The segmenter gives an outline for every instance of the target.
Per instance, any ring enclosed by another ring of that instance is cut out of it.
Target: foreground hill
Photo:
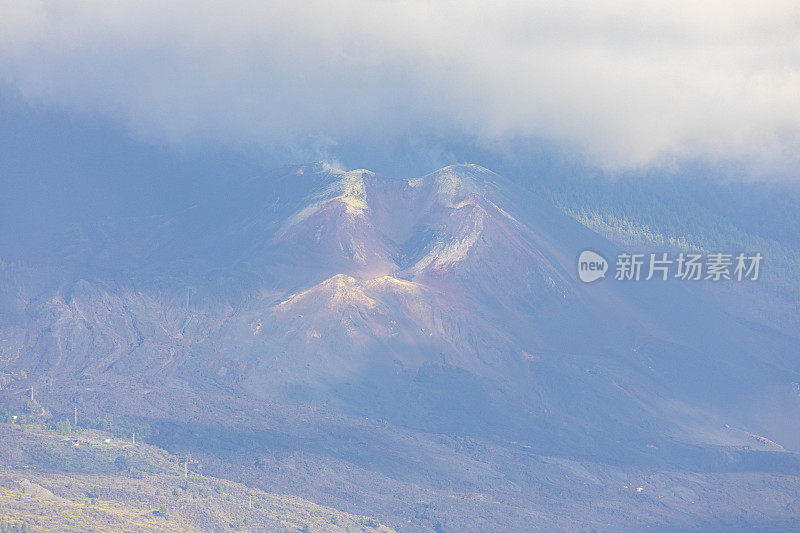
[[[37,425],[0,424],[0,454],[4,459],[0,472],[0,521],[10,525],[27,525],[31,531],[284,531],[390,531],[371,517],[357,517],[295,497],[274,495],[238,483],[199,474],[196,470],[202,466],[188,457],[180,458],[150,445],[132,442],[101,431],[73,429],[49,430]]]

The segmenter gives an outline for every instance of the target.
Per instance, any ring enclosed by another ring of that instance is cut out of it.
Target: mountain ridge
[[[429,487],[450,483],[446,471],[429,480],[411,464],[432,468],[435,462],[402,443],[417,442],[430,446],[444,436],[481,443],[454,449],[452,456],[510,474],[518,452],[594,465],[612,465],[630,474],[635,468],[693,470],[707,458],[722,472],[751,469],[795,475],[800,439],[782,418],[800,414],[791,383],[800,381],[796,337],[776,335],[767,325],[742,324],[700,297],[707,285],[688,287],[675,282],[581,284],[574,265],[581,249],[593,249],[611,259],[621,248],[498,175],[476,165],[454,165],[414,179],[387,178],[365,170],[340,171],[322,163],[281,168],[271,176],[243,182],[214,203],[159,217],[128,233],[123,222],[99,232],[81,231],[76,250],[59,271],[3,265],[0,285],[0,383],[0,399],[16,406],[32,388],[41,401],[144,418],[161,427],[160,443],[169,448],[185,441],[220,465],[246,477],[249,470],[225,446],[241,450],[242,458],[313,448],[309,469],[346,464],[359,472],[356,482],[383,487],[370,500],[386,502],[388,487],[407,482],[400,463]],[[363,457],[347,449],[355,443],[353,434],[391,443],[388,455],[362,440]],[[502,467],[483,456],[482,446],[505,457]],[[737,303],[735,291],[717,290],[730,302]],[[313,494],[335,500],[331,486]],[[298,426],[295,416],[320,432]]]

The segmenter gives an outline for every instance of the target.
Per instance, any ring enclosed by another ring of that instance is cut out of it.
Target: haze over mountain
[[[210,2],[131,0],[74,3],[0,0],[0,530],[69,530],[469,531],[800,531],[800,55],[800,7],[795,0],[760,2],[421,1]],[[698,254],[705,270],[731,257],[731,279],[678,280],[679,254]],[[621,253],[643,258],[640,280],[615,279]],[[648,266],[666,255],[673,259],[665,280]],[[762,260],[759,271],[739,269],[745,256]]]
[[[240,0],[236,8],[176,0],[167,10],[160,1],[128,0],[109,6],[89,4],[60,5],[7,1],[0,4],[0,79],[32,104],[107,119],[137,137],[166,147],[227,147],[248,152],[280,154],[279,163],[328,157],[351,157],[350,165],[371,165],[366,158],[392,165],[403,159],[411,165],[435,166],[433,161],[478,161],[476,154],[513,155],[517,162],[529,162],[543,144],[548,155],[560,152],[585,167],[639,175],[661,167],[679,168],[701,162],[726,170],[724,176],[797,181],[800,111],[796,98],[800,68],[796,54],[800,18],[793,0],[775,0],[765,3],[719,1],[625,2],[603,5],[584,0],[554,5],[548,1],[408,1],[401,4],[352,0],[281,3]]]
[[[317,163],[288,167],[231,186],[224,196],[163,215],[112,217],[99,225],[78,223],[60,229],[45,257],[18,251],[14,259],[0,263],[0,393],[9,405],[17,405],[32,387],[40,403],[54,413],[110,414],[153,426],[153,441],[173,452],[190,451],[220,475],[273,490],[289,491],[344,510],[371,513],[400,530],[537,527],[598,527],[638,523],[659,527],[698,527],[707,522],[765,527],[797,524],[800,453],[800,339],[796,304],[757,285],[663,282],[582,284],[577,278],[576,259],[585,248],[613,258],[622,248],[553,204],[546,196],[477,165],[453,165],[424,176],[402,179]],[[766,508],[750,500],[745,487],[758,482],[777,506]]]

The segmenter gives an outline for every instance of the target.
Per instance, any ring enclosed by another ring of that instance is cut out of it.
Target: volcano
[[[510,483],[546,492],[541,476],[558,461],[566,484],[582,478],[592,488],[636,468],[654,471],[777,472],[794,476],[800,471],[800,436],[786,419],[800,416],[796,385],[800,371],[800,340],[796,331],[729,311],[742,303],[732,289],[673,281],[580,283],[576,258],[587,249],[613,259],[619,247],[514,183],[478,165],[455,165],[412,179],[383,177],[367,170],[344,171],[317,163],[281,168],[270,176],[243,182],[211,204],[147,219],[110,221],[97,232],[81,231],[60,264],[3,264],[0,281],[1,392],[11,399],[32,388],[55,409],[74,403],[83,410],[119,413],[156,422],[165,447],[195,435],[196,453],[247,480],[243,463],[221,451],[224,441],[248,457],[311,448],[313,469],[344,460],[360,473],[310,490],[315,498],[338,503],[333,485],[379,484],[384,497],[392,483],[465,491],[463,484],[487,488],[486,480],[504,470],[502,485]],[[538,458],[527,478],[510,481],[508,471],[521,452]],[[470,482],[488,448],[503,458],[504,467]],[[370,501],[395,522],[408,511],[374,495]],[[273,465],[280,489],[293,490],[285,470]],[[435,452],[437,435],[463,443]],[[507,505],[528,509],[504,490],[496,495]],[[357,457],[346,448],[355,441],[366,447]],[[459,512],[466,516],[483,506],[464,504]],[[657,525],[669,512],[648,510]],[[431,526],[433,518],[416,517],[412,524]],[[227,438],[208,429],[225,425]]]

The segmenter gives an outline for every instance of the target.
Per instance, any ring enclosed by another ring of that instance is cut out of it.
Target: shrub
[[[374,528],[376,528],[380,527],[380,524],[378,520],[372,517],[367,517],[369,518],[365,518],[361,521],[362,525]]]
[[[31,529],[29,525],[25,522],[10,522],[2,521],[0,524],[0,533],[30,533]]]
[[[149,424],[123,417],[114,417],[109,414],[104,417],[86,420],[85,425],[91,428],[109,432],[119,438],[131,439],[132,434],[136,434],[137,439],[141,438],[143,440],[151,436],[152,432],[152,428]]]
[[[114,463],[116,467],[119,471],[129,470],[130,464],[128,460],[125,456],[120,455],[115,458]]]
[[[73,426],[68,418],[63,418],[49,424],[49,428],[54,430],[62,434],[70,434],[78,431],[78,428]]]
[[[236,531],[242,531],[247,527],[247,523],[248,523],[247,519],[236,519],[235,521],[229,524],[231,528],[235,530]]]

